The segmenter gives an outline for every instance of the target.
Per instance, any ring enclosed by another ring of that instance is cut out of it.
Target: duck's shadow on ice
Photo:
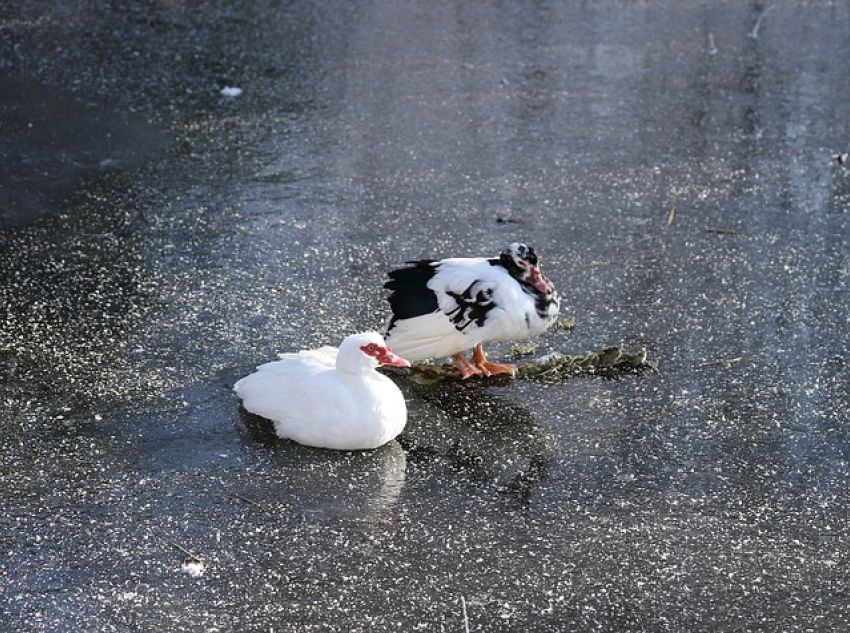
[[[276,437],[273,422],[240,408],[236,426],[246,443],[262,453],[262,459],[270,464],[263,470],[264,484],[267,490],[274,490],[274,501],[285,504],[295,514],[308,521],[340,518],[373,521],[391,516],[404,486],[407,463],[406,453],[396,440],[376,449],[364,451],[340,451],[314,448]]]
[[[412,464],[422,469],[447,467],[452,477],[524,500],[532,495],[535,487],[547,477],[554,450],[547,431],[524,406],[492,392],[492,388],[502,384],[497,381],[448,381],[433,385],[421,385],[394,374],[393,379],[402,391],[408,406],[408,423],[401,435],[389,444],[371,451],[339,451],[311,448],[277,437],[272,423],[241,408],[238,426],[249,444],[262,450],[264,456],[283,470],[297,472],[299,479],[288,484],[289,490],[302,491],[313,499],[308,505],[319,514],[345,512],[370,516],[376,509],[391,507],[402,493],[407,467]]]
[[[281,442],[288,444],[297,445],[293,442],[290,442],[286,440],[282,440],[276,435],[274,425],[272,421],[249,412],[240,404],[239,407],[239,418],[236,425],[238,430],[242,433],[251,444],[258,444],[268,449],[276,449]]]
[[[479,484],[495,487],[500,492],[526,498],[532,494],[535,486],[546,478],[554,452],[549,434],[526,407],[492,392],[493,386],[508,385],[509,381],[447,381],[432,385],[422,385],[397,377],[393,377],[405,395],[408,406],[408,424],[398,440],[405,449],[410,463],[423,464],[434,461],[445,463],[459,476]]]

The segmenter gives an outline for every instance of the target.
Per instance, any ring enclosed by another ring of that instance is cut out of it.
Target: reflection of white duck
[[[391,441],[373,451],[341,452],[323,452],[322,457],[310,456],[293,471],[293,461],[287,461],[288,468],[279,470],[278,474],[285,477],[286,494],[295,495],[290,503],[294,512],[303,512],[305,517],[342,516],[357,520],[374,520],[393,512],[404,487],[407,461],[406,454],[398,441]]]
[[[398,387],[388,378],[374,370],[380,365],[409,366],[407,361],[393,354],[380,335],[375,332],[350,336],[343,341],[339,349],[331,347],[280,355],[280,360],[259,366],[256,372],[238,381],[233,388],[242,399],[245,410],[273,421],[277,435],[310,446],[343,450],[373,449],[392,440],[404,429],[407,417],[406,403]]]

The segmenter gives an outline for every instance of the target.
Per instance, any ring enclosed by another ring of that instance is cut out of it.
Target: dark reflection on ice
[[[0,182],[5,183],[0,192],[0,230],[23,227],[60,210],[84,182],[102,180],[137,168],[168,144],[162,130],[136,115],[61,91],[38,82],[2,73],[0,77],[0,115],[4,123],[2,129],[3,149],[0,153]]]
[[[414,460],[421,459],[432,465],[449,466],[460,479],[480,484],[482,488],[526,498],[533,494],[535,484],[545,477],[553,452],[545,430],[534,418],[526,407],[492,393],[490,388],[468,383],[449,383],[427,386],[410,383],[401,385],[411,404],[411,423],[401,439]]]

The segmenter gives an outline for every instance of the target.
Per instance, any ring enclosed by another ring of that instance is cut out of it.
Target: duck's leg
[[[457,367],[460,371],[462,375],[462,381],[474,375],[477,375],[482,373],[480,369],[466,358],[463,353],[457,353],[452,357]]]
[[[502,374],[509,374],[514,377],[516,371],[516,366],[509,364],[502,364],[492,363],[487,360],[480,342],[474,349],[472,363],[479,372],[487,376]]]

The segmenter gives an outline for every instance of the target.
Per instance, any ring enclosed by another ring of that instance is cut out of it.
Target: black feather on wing
[[[408,262],[411,266],[389,272],[390,281],[385,283],[384,287],[392,292],[388,298],[393,314],[390,328],[397,319],[406,319],[433,313],[439,310],[437,295],[426,285],[436,273],[435,260],[421,260]]]
[[[454,301],[457,307],[446,313],[457,330],[462,332],[473,324],[479,328],[484,326],[489,313],[496,305],[493,301],[493,289],[476,280],[461,293],[447,290],[446,294]]]

